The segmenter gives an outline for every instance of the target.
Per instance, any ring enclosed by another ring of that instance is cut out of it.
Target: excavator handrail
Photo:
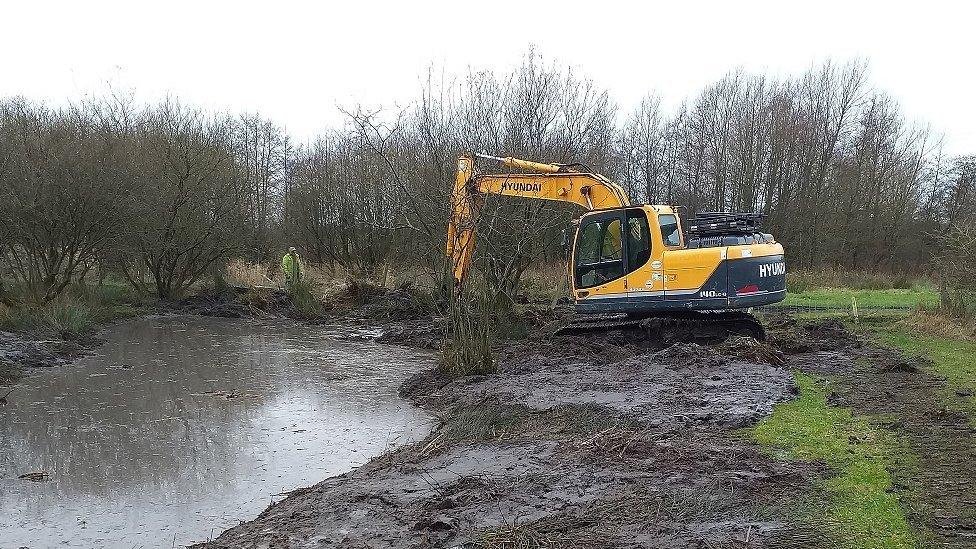
[[[573,165],[540,163],[511,157],[500,157],[483,154],[476,155],[465,153],[459,156],[457,174],[452,196],[450,221],[448,226],[446,252],[452,263],[454,283],[458,285],[462,284],[470,267],[474,249],[475,219],[483,195],[489,194],[574,203],[588,210],[623,207],[630,205],[630,199],[622,187],[599,174],[575,171]],[[537,173],[476,174],[474,161],[476,157],[497,161],[507,166]]]

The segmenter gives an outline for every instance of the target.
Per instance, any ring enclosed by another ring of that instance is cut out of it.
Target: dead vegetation
[[[519,522],[517,518],[510,524],[481,533],[478,540],[469,545],[473,549],[577,549],[606,547],[609,540],[604,520],[614,515],[615,508],[605,505],[599,506],[593,505],[577,514],[549,516],[533,521]]]
[[[920,309],[897,321],[896,325],[901,326],[913,332],[949,339],[976,340],[976,320],[969,318],[962,318],[948,314],[942,311]]]
[[[485,402],[472,406],[453,407],[437,416],[442,426],[426,440],[414,446],[419,458],[426,458],[461,444],[547,439],[558,440],[598,437],[605,432],[599,430],[610,424],[621,430],[633,422],[624,418],[610,408],[594,405],[563,405],[544,410],[533,409],[523,405],[506,404],[496,400],[495,402]]]

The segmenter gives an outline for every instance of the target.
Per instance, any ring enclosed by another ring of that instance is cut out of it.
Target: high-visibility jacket
[[[287,282],[295,282],[300,280],[301,270],[300,261],[297,254],[288,253],[283,256],[281,263],[282,271]]]

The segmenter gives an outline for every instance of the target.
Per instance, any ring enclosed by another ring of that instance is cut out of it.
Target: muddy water
[[[0,547],[175,547],[207,539],[241,520],[252,518],[285,492],[349,470],[392,446],[423,437],[431,420],[397,397],[397,386],[408,374],[432,362],[430,354],[400,347],[338,340],[334,330],[282,322],[258,322],[194,317],[147,318],[113,328],[96,354],[67,366],[33,373],[17,386],[6,407],[0,407]],[[26,472],[47,472],[45,481],[33,482],[16,478]]]

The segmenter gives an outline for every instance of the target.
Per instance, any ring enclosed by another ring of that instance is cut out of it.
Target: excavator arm
[[[574,203],[588,209],[616,208],[631,205],[626,192],[617,184],[598,174],[576,171],[572,165],[544,164],[508,157],[504,158],[482,155],[477,157],[498,161],[507,166],[538,173],[496,174],[478,174],[474,166],[475,155],[463,154],[459,158],[456,179],[452,195],[450,220],[447,231],[447,255],[451,260],[455,285],[460,285],[464,281],[470,266],[474,250],[476,217],[484,196],[489,194]]]

